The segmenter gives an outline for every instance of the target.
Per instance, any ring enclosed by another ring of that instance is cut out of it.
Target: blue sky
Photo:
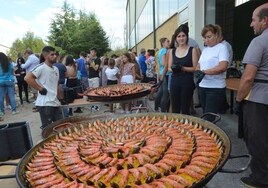
[[[1,7],[0,16],[0,51],[4,52],[8,49],[1,46],[2,45],[10,47],[14,41],[18,38],[22,38],[28,30],[29,31],[34,32],[35,35],[44,39],[44,41],[49,34],[49,25],[54,17],[55,13],[60,13],[60,8],[62,7],[64,0],[0,0],[0,9]],[[126,0],[67,0],[67,2],[73,6],[77,10],[85,10],[89,12],[94,12],[96,15],[107,34],[111,38],[113,48],[121,46],[121,48],[124,44],[124,38],[125,16]]]

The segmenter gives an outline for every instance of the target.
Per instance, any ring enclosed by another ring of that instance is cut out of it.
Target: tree
[[[7,54],[14,60],[19,56],[17,55],[22,55],[27,48],[29,48],[35,53],[41,53],[42,49],[45,45],[44,41],[40,38],[35,36],[33,32],[29,32],[29,30],[22,39],[17,39],[13,42],[11,47],[10,50],[8,50]]]
[[[50,34],[48,37],[49,43],[59,48],[62,53],[66,54],[70,54],[78,56],[81,51],[89,51],[90,47],[95,47],[98,51],[99,55],[102,55],[107,52],[110,51],[108,39],[105,32],[96,18],[96,15],[92,13],[87,13],[83,10],[78,11],[78,14],[75,13],[75,9],[72,7],[65,1],[62,8],[62,13],[56,14],[56,18],[52,22],[50,26]]]

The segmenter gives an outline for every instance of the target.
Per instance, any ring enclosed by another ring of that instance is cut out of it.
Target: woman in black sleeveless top
[[[196,67],[198,59],[198,55],[196,49],[189,46],[188,43],[188,31],[185,27],[181,26],[176,29],[174,34],[172,38],[171,45],[173,44],[173,49],[169,53],[169,57],[168,68],[172,73],[170,89],[170,94],[172,106],[172,112],[175,113],[190,114],[190,107],[192,99],[193,93],[195,87],[193,77],[193,73]]]

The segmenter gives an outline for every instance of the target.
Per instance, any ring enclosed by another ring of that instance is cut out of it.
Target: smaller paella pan
[[[143,97],[149,94],[153,85],[146,83],[135,83],[131,84],[121,84],[106,86],[95,88],[89,89],[83,93],[91,100],[98,101],[112,101],[125,100],[138,98]]]

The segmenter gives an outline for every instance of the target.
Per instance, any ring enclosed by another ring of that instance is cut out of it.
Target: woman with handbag
[[[28,85],[26,81],[25,82],[24,78],[26,74],[26,70],[21,67],[21,65],[25,63],[25,60],[21,57],[20,56],[17,60],[16,71],[15,69],[15,74],[17,81],[17,83],[19,91],[20,103],[23,104],[22,91],[24,91],[26,99],[26,102],[29,103],[30,103],[28,97]]]
[[[203,29],[201,34],[204,40],[206,46],[203,50],[201,55],[197,66],[197,70],[201,70],[205,74],[203,78],[199,84],[199,91],[202,109],[203,109],[203,113],[211,112],[212,113],[218,113],[224,101],[226,92],[226,85],[225,81],[226,75],[226,71],[228,66],[229,56],[228,50],[226,46],[220,42],[221,30],[220,26],[216,25],[208,24]],[[212,122],[215,118],[214,116],[206,116],[205,119]]]
[[[171,48],[173,48],[169,51],[168,70],[172,73],[170,87],[170,95],[172,107],[172,112],[175,113],[190,114],[190,107],[195,86],[194,84],[193,73],[195,70],[197,64],[198,58],[197,50],[194,48],[189,46],[188,43],[189,38],[188,35],[188,30],[182,25],[176,29],[173,35],[171,43]]]

